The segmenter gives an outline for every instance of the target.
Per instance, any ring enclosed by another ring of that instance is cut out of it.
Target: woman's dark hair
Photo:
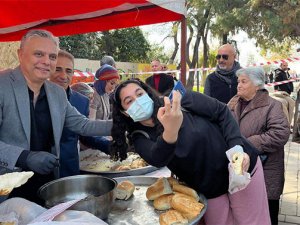
[[[130,79],[120,83],[116,88],[113,97],[113,105],[112,114],[113,124],[112,128],[111,133],[113,140],[110,150],[111,155],[114,160],[120,159],[122,160],[127,158],[127,153],[128,145],[126,139],[126,132],[129,143],[132,143],[131,137],[131,133],[134,131],[135,123],[131,118],[127,116],[122,113],[124,110],[121,104],[120,95],[120,91],[129,84],[132,83],[136,84],[146,91],[149,96],[154,102],[154,108],[153,113],[151,117],[153,120],[155,125],[157,125],[157,132],[162,132],[163,128],[159,121],[158,122],[157,115],[158,109],[162,106],[162,102],[160,98],[156,92],[151,87],[139,80],[135,79]]]

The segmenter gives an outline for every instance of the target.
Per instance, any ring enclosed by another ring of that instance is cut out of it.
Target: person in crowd
[[[145,80],[146,84],[147,84],[157,91],[162,95],[166,95],[167,94],[171,91],[174,86],[174,81],[173,77],[161,72],[159,73],[155,73],[151,76],[149,77]],[[162,65],[158,59],[154,59],[151,63],[151,68],[153,72],[156,72],[163,71]]]
[[[274,75],[273,72],[270,72],[269,77],[270,83],[273,83],[274,79]]]
[[[207,95],[217,99],[222,102],[227,104],[232,97],[237,93],[237,78],[235,75],[236,71],[241,68],[239,62],[236,61],[236,51],[234,47],[230,44],[225,44],[218,49],[218,53],[216,57],[217,61],[217,66],[215,71],[207,76],[205,83],[204,92]]]
[[[113,141],[111,148],[111,157],[125,159],[127,146],[125,134],[134,145],[135,150],[148,164],[158,167],[167,166],[173,174],[188,185],[208,198],[208,207],[204,216],[206,225],[231,224],[247,225],[252,224],[270,224],[266,191],[261,161],[258,157],[256,149],[241,135],[237,124],[226,105],[213,98],[207,96],[200,93],[188,91],[180,101],[180,93],[174,90],[172,104],[168,97],[160,98],[155,91],[143,82],[135,80],[128,80],[121,83],[115,90],[113,105],[113,124],[112,133]],[[229,174],[228,169],[228,160],[225,151],[237,145],[244,146],[243,171],[252,174],[252,180],[246,188],[233,194],[228,193]]]
[[[86,83],[82,82],[77,82],[79,83],[75,83],[70,86],[72,90],[77,92],[87,97],[89,100],[90,102],[93,98],[94,93],[94,89],[91,86]]]
[[[106,64],[107,64],[115,68],[116,68],[116,64],[114,58],[112,56],[106,55],[105,56],[104,55],[100,61],[100,67],[101,67]]]
[[[79,160],[79,156],[78,141],[79,141],[86,146],[91,148],[98,149],[107,154],[109,154],[109,143],[111,142],[104,137],[96,137],[98,136],[91,137],[81,136],[67,128],[64,128],[61,138],[60,145],[60,177],[72,176],[73,175],[80,175]],[[49,80],[57,84],[63,88],[66,92],[68,100],[72,106],[74,106],[79,112],[87,117],[89,116],[89,99],[77,92],[72,90],[70,86],[74,72],[74,59],[73,55],[63,50],[59,50],[57,60],[56,69],[55,73],[51,75]]]
[[[228,105],[234,117],[237,121],[240,127],[241,132],[261,153],[266,158],[263,168],[267,191],[270,216],[272,225],[278,225],[279,200],[283,191],[284,183],[284,146],[287,142],[290,134],[289,125],[286,117],[283,112],[281,103],[278,101],[270,97],[268,92],[264,87],[264,72],[262,68],[258,67],[248,67],[250,68],[241,69],[236,72],[238,79],[237,95],[232,98],[229,102]]]
[[[59,177],[59,169],[60,141],[63,128],[65,127],[78,134],[90,136],[97,135],[101,136],[106,135],[110,135],[110,130],[112,125],[112,121],[91,121],[81,114],[73,107],[69,103],[64,90],[48,80],[55,71],[59,46],[58,39],[49,32],[44,30],[30,30],[22,37],[18,54],[20,65],[15,69],[2,73],[0,77],[0,119],[0,158],[1,166],[8,170],[14,170],[17,166],[23,170],[29,170],[35,173],[33,177],[25,184],[20,187],[13,190],[9,197],[22,197],[41,204],[41,200],[37,196],[37,191],[40,186]]]
[[[98,79],[94,82],[94,88],[95,90],[93,98],[90,105],[90,113],[89,118],[94,120],[97,119],[103,120],[107,120],[111,118],[111,114],[110,95],[114,90],[116,85],[118,84],[120,77],[118,73],[117,69],[107,64],[105,64],[99,68],[94,76]]]
[[[285,81],[290,79],[290,75],[288,71],[289,70],[287,62],[283,62],[280,64],[280,68],[276,69],[275,72],[275,82]],[[280,91],[284,91],[290,95],[293,91],[293,82],[289,82],[289,83],[282,84],[274,86],[275,90]]]

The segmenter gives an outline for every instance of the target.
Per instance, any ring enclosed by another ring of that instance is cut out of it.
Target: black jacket
[[[132,137],[136,152],[150,164],[157,167],[161,167],[166,166],[183,181],[196,190],[202,193],[208,198],[214,198],[219,196],[228,192],[228,182],[229,178],[228,169],[228,160],[225,153],[227,150],[236,145],[245,145],[244,151],[249,154],[251,161],[249,172],[253,170],[257,157],[257,150],[252,146],[241,136],[238,125],[232,116],[227,106],[217,100],[199,93],[188,91],[182,99],[182,106],[190,112],[183,111],[183,122],[179,132],[178,141],[174,144],[168,144],[163,140],[161,135],[156,135],[156,128],[146,127],[139,123],[135,123],[135,130],[143,130],[149,135],[150,139],[138,132],[134,133]]]
[[[284,71],[280,69],[276,69],[275,72],[275,82],[278,82],[288,80],[290,77],[289,73]],[[283,84],[275,86],[274,85],[275,90],[282,91],[284,91],[288,93],[288,94],[292,94],[290,93],[293,92],[293,82],[291,82],[289,83]]]
[[[158,90],[157,90],[160,94],[164,95],[170,93],[174,86],[174,81],[173,76],[162,73],[161,74],[153,75],[149,77],[145,80],[146,84],[147,84],[153,88],[154,89],[155,89],[154,78],[154,76],[160,76],[159,84],[158,86]]]

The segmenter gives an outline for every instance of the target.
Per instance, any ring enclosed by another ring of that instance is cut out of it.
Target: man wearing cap
[[[103,137],[97,136],[90,137],[78,135],[77,133],[73,132],[69,128],[64,128],[61,138],[60,145],[60,177],[64,177],[69,176],[76,175],[80,174],[79,162],[78,145],[78,139],[81,143],[90,148],[98,149],[107,154],[109,154],[109,140]],[[66,91],[67,97],[71,105],[75,107],[79,112],[87,117],[89,116],[89,99],[85,96],[71,89],[70,86],[74,72],[74,57],[69,53],[63,50],[59,50],[57,60],[56,69],[55,73],[51,74],[50,80],[60,86]]]
[[[205,84],[204,93],[205,94],[212,97],[217,99],[222,102],[227,104],[232,97],[236,95],[237,91],[237,82],[236,71],[241,68],[239,62],[235,61],[236,55],[236,51],[234,47],[230,44],[226,44],[219,47],[218,53],[216,57],[217,61],[217,67],[215,71],[207,76]]]
[[[111,117],[110,94],[113,92],[120,79],[117,69],[107,64],[105,64],[99,68],[96,72],[95,76],[97,80],[94,83],[94,88],[95,90],[93,98],[90,105],[90,114],[89,118],[94,119],[107,120],[111,118]]]

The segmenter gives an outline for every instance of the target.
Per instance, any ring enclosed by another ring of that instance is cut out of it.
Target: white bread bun
[[[155,199],[154,198],[153,204],[154,208],[158,210],[167,210],[171,208],[171,200],[174,194],[166,194],[168,195],[163,195]]]
[[[176,193],[173,197],[171,201],[171,205],[173,209],[177,210],[179,212],[185,217],[187,218],[189,222],[196,218],[200,213],[204,206],[203,204],[197,201],[192,197],[184,194],[178,193]]]
[[[232,163],[233,169],[235,173],[235,174],[239,175],[243,175],[243,170],[242,165],[244,157],[244,153],[242,152],[237,152],[232,155]]]
[[[200,198],[196,191],[193,189],[184,185],[178,184],[174,184],[173,187],[173,191],[176,192],[177,192],[188,195],[192,197],[198,202]]]
[[[31,171],[27,172],[17,172],[7,173],[3,175],[0,175],[0,195],[8,195],[14,188],[19,187],[27,182],[29,178],[33,176],[35,174]]]
[[[188,220],[181,215],[178,211],[174,210],[168,210],[167,212],[163,213],[159,216],[159,221],[160,225],[186,225],[188,224]]]
[[[146,196],[148,200],[153,200],[163,195],[168,194],[172,194],[173,192],[169,183],[167,179],[168,178],[163,177],[161,178],[159,178],[155,183],[150,186],[149,187],[146,192]]]
[[[121,182],[117,185],[117,186],[115,190],[116,198],[122,200],[128,200],[132,195],[135,189],[135,185],[131,182],[126,180]]]

